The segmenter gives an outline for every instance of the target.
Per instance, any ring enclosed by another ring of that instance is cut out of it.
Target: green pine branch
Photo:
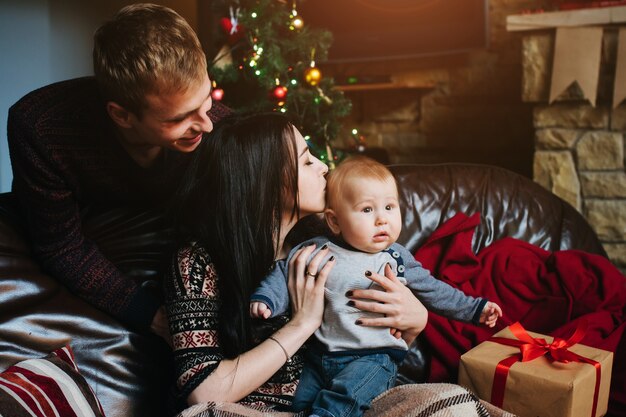
[[[332,41],[332,33],[321,28],[312,28],[306,25],[306,16],[301,16],[305,23],[304,27],[295,30],[291,28],[291,3],[274,0],[221,0],[214,3],[215,14],[229,18],[229,6],[240,10],[239,23],[244,29],[246,35],[230,47],[234,64],[220,68],[215,65],[216,60],[208,66],[211,77],[225,92],[224,103],[239,112],[283,110],[297,125],[302,134],[311,138],[309,143],[319,156],[326,155],[326,144],[331,145],[341,126],[341,119],[351,112],[351,102],[339,91],[334,88],[334,80],[323,75],[319,84],[315,86],[309,85],[304,79],[304,73],[310,66],[312,60],[321,61],[326,60]],[[282,106],[272,94],[278,79],[278,84],[287,88],[287,95]],[[229,36],[224,34],[221,44],[228,44]]]

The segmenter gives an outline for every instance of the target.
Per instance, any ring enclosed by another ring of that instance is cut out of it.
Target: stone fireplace
[[[323,66],[325,73],[341,80],[351,75],[368,76],[390,75],[388,84],[363,86],[345,92],[353,102],[353,112],[344,122],[347,131],[355,127],[364,137],[368,148],[382,149],[388,154],[390,163],[433,163],[456,162],[497,165],[530,177],[571,204],[584,215],[597,232],[611,260],[626,273],[626,182],[624,140],[626,129],[626,102],[613,106],[619,31],[626,25],[626,7],[601,8],[603,13],[611,9],[622,13],[618,23],[610,19],[602,23],[579,20],[582,25],[592,25],[602,29],[595,100],[590,101],[576,82],[551,101],[550,94],[557,24],[549,24],[552,16],[562,12],[550,12],[533,15],[515,15],[522,10],[554,7],[553,2],[536,0],[489,0],[489,47],[455,56],[438,56],[393,62],[392,69],[388,62],[347,63]],[[521,16],[531,22],[522,30],[512,30],[507,23],[511,16]],[[334,144],[340,148],[354,147],[354,141],[346,131]],[[587,13],[581,10],[568,12],[570,17]],[[542,20],[541,24],[532,23],[534,19]]]
[[[619,36],[620,28],[626,27],[626,22],[618,23],[611,21],[594,23],[601,28],[602,38],[595,104],[575,81],[562,93],[550,100],[550,86],[554,79],[553,68],[554,62],[556,29],[550,26],[551,16],[546,13],[534,19],[546,25],[541,29],[525,32],[522,41],[523,71],[522,101],[533,104],[533,122],[535,133],[535,145],[533,161],[533,179],[543,186],[568,202],[583,214],[595,230],[610,258],[622,271],[626,271],[626,180],[625,163],[626,101],[619,103],[613,102],[616,77],[616,63],[618,55],[619,41],[626,42],[626,36]],[[570,12],[565,21],[554,15],[554,26],[560,26],[559,22],[578,20],[577,12]],[[525,22],[532,22],[533,16],[517,16]],[[621,8],[626,16],[626,7]]]

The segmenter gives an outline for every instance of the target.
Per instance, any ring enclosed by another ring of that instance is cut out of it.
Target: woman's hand
[[[307,265],[307,261],[315,249],[314,245],[299,249],[293,256],[288,266],[288,287],[291,299],[292,319],[269,338],[255,347],[233,359],[223,359],[218,366],[188,397],[188,404],[213,401],[237,402],[266,382],[308,339],[321,324],[324,305],[324,286],[329,272],[334,264],[334,258],[329,259],[320,269],[320,264],[327,252],[326,248],[319,251]]]
[[[385,290],[369,289],[357,289],[349,292],[348,297],[354,301],[354,306],[364,311],[382,313],[385,317],[371,318],[360,318],[357,323],[364,326],[389,327],[395,336],[399,330],[403,339],[410,345],[426,326],[428,313],[425,307],[405,285],[401,283],[392,271],[388,264],[385,268],[385,276],[373,272],[367,277],[381,286]]]
[[[328,250],[326,245],[314,256],[307,265],[307,261],[315,249],[315,244],[298,249],[288,264],[289,269],[288,288],[291,300],[292,317],[291,324],[300,324],[311,327],[313,333],[321,324],[324,306],[324,286],[329,273],[334,264],[334,257],[332,257],[320,268],[320,263],[327,254]]]

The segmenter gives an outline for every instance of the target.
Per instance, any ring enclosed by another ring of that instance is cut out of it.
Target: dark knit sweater
[[[94,78],[88,77],[56,83],[31,92],[10,108],[8,120],[8,141],[14,177],[13,188],[19,199],[26,217],[34,252],[43,268],[83,299],[133,328],[144,330],[148,328],[159,305],[158,298],[133,280],[125,276],[102,254],[95,243],[85,238],[81,225],[81,210],[91,206],[124,207],[128,206],[150,208],[166,203],[176,186],[189,155],[165,150],[158,162],[146,169],[139,166],[122,147],[101,98]],[[211,111],[211,119],[216,120],[229,112],[227,108],[218,104]]]

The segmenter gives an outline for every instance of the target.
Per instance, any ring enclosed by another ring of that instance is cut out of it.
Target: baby
[[[388,263],[399,279],[410,288],[428,310],[452,319],[494,327],[503,310],[498,305],[485,299],[471,297],[435,278],[417,262],[407,249],[396,243],[402,224],[397,186],[394,177],[385,166],[369,158],[355,157],[344,161],[330,174],[327,185],[327,208],[325,212],[326,221],[334,236],[330,238],[318,237],[303,243],[292,250],[288,259],[279,261],[252,297],[250,309],[252,317],[267,318],[285,313],[290,305],[287,284],[289,258],[302,246],[316,244],[319,249],[329,248],[326,258],[335,257],[336,262],[328,277],[325,290],[326,305],[322,323],[307,351],[304,370],[293,403],[294,412],[311,408],[311,416],[361,416],[374,398],[394,385],[398,367],[406,355],[408,348],[406,342],[385,328],[360,326],[358,318],[377,313],[367,313],[355,308],[346,293],[352,290],[376,287],[368,277],[372,271],[384,275],[385,267]]]

